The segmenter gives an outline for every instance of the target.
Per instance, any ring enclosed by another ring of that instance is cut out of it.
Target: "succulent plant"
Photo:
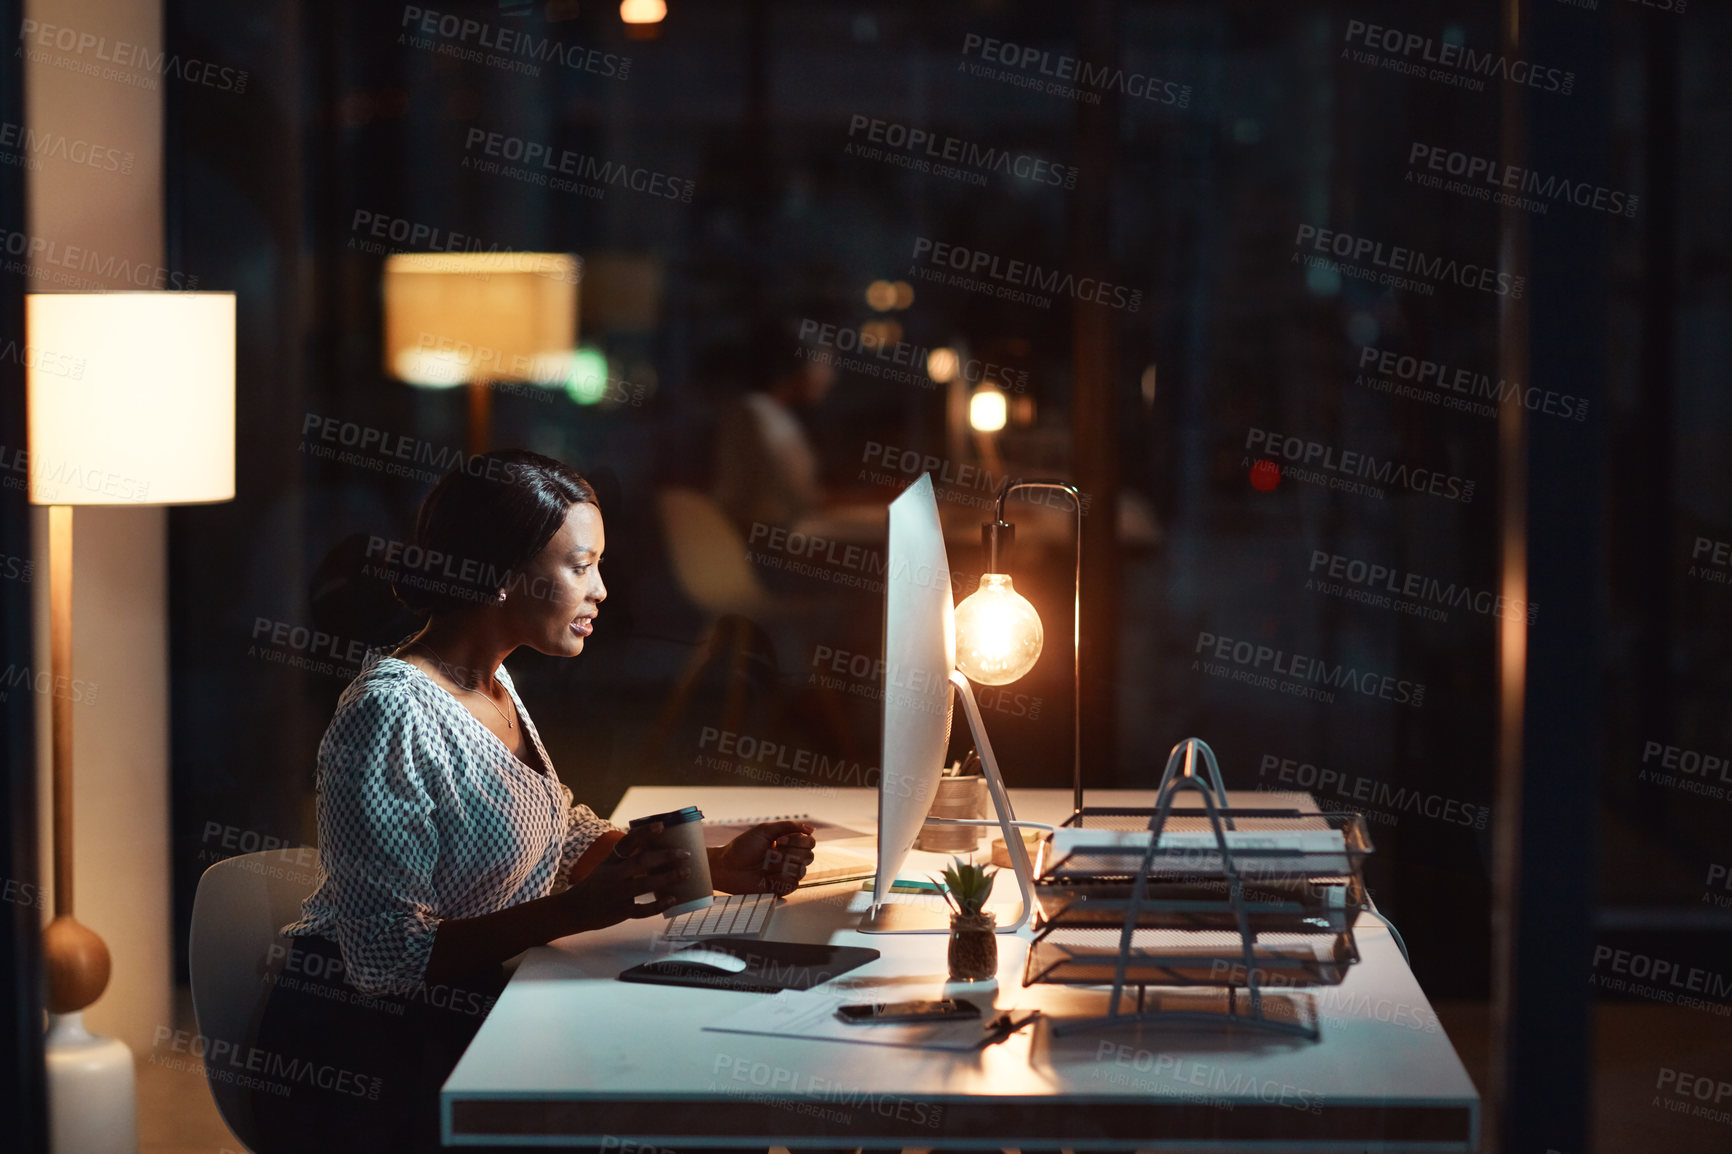
[[[941,892],[955,913],[961,916],[979,917],[990,896],[997,873],[996,869],[990,871],[980,866],[969,863],[960,858],[952,858],[953,864],[943,871],[943,888]]]

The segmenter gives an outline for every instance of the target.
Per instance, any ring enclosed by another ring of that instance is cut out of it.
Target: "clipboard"
[[[651,970],[648,962],[618,973],[618,980],[639,983],[687,986],[746,992],[774,993],[787,990],[805,991],[877,959],[881,952],[872,948],[772,941],[740,937],[719,937],[692,943],[694,947],[724,952],[748,962],[745,969],[737,973],[717,973],[694,968]]]

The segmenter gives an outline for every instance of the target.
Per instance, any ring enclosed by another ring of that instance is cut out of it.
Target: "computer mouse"
[[[721,950],[694,947],[680,950],[663,958],[645,964],[644,968],[652,973],[675,974],[689,972],[729,975],[740,973],[748,967],[747,961]]]

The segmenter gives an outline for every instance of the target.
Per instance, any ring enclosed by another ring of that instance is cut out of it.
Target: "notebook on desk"
[[[814,825],[815,857],[800,884],[804,887],[873,877],[876,869],[876,837],[870,833],[814,818],[805,814],[785,814],[764,817],[723,819],[705,822],[705,845],[719,847],[759,824],[777,821],[801,821]]]

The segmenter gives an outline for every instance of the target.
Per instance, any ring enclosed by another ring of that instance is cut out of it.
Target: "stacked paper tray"
[[[1347,932],[1363,903],[1363,884],[1355,874],[1332,878],[1248,880],[1241,884],[1242,908],[1252,932]],[[1137,909],[1135,925],[1140,928],[1237,931],[1239,923],[1228,881],[1224,879],[1149,880]],[[1057,923],[1075,927],[1122,928],[1131,906],[1133,885],[1130,879],[1037,885],[1036,893],[1040,924]]]
[[[1355,872],[1363,856],[1371,850],[1364,820],[1359,814],[1260,809],[1222,812],[1231,824],[1221,832],[1240,878],[1274,878],[1339,877]],[[1152,835],[1148,827],[1150,811],[1121,810],[1093,811],[1085,809],[1077,818],[1088,824],[1068,825],[1055,831],[1043,846],[1041,878],[1054,882],[1134,875],[1141,869]],[[1216,831],[1199,811],[1174,807],[1161,830],[1158,847],[1148,865],[1153,877],[1225,877],[1225,863]]]
[[[1037,868],[1036,896],[1040,914],[1037,938],[1029,956],[1024,982],[1114,983],[1124,957],[1124,982],[1138,985],[1243,985],[1253,973],[1260,986],[1335,984],[1358,957],[1351,933],[1364,897],[1361,863],[1371,847],[1362,815],[1279,809],[1223,810],[1220,836],[1203,808],[1174,806],[1169,812],[1151,854],[1151,809],[1086,809],[1043,843]]]
[[[1233,931],[1197,932],[1162,930],[1136,930],[1124,955],[1126,985],[1183,986],[1247,986],[1253,978],[1261,989],[1339,984],[1359,957],[1351,933],[1319,934],[1258,934],[1253,944],[1250,967],[1246,965],[1241,937]],[[1051,927],[1031,945],[1023,983],[1109,985],[1115,983],[1121,959],[1121,932],[1102,928]]]

